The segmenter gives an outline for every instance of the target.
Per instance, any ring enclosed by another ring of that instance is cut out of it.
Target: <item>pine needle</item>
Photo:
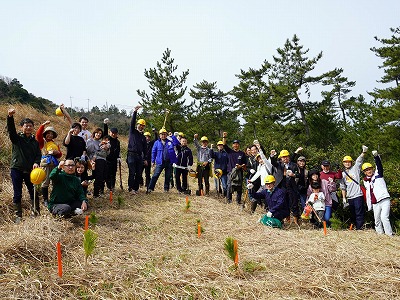
[[[233,262],[235,258],[234,243],[234,239],[231,237],[227,237],[229,238],[226,238],[224,246],[226,252],[229,258],[230,258]]]
[[[87,264],[87,260],[89,256],[93,254],[94,249],[95,249],[98,236],[96,233],[89,229],[84,232],[84,236],[83,245],[85,253],[85,261]]]

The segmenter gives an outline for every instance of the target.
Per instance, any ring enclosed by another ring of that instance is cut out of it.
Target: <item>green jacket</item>
[[[66,173],[58,168],[54,168],[51,172],[49,177],[52,182],[53,188],[50,196],[49,207],[51,210],[54,204],[71,204],[77,200],[83,201],[87,201],[79,178],[73,174],[71,175]]]
[[[17,169],[23,172],[30,172],[33,168],[34,163],[40,164],[41,157],[41,153],[38,142],[33,134],[29,137],[28,137],[22,133],[17,133],[15,125],[13,116],[7,118],[7,126],[10,139],[12,143],[12,154],[11,169]]]

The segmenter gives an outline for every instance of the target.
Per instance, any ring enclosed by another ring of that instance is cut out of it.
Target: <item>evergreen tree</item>
[[[189,70],[184,71],[180,76],[174,75],[176,73],[178,66],[174,64],[174,60],[171,56],[171,51],[167,48],[163,55],[161,62],[157,62],[156,68],[145,69],[144,75],[149,83],[149,86],[152,92],[148,94],[143,90],[136,90],[141,99],[140,103],[143,107],[146,118],[152,125],[161,128],[164,122],[165,111],[169,109],[169,115],[166,122],[166,129],[173,132],[182,130],[186,125],[187,119],[187,115],[190,114],[190,106],[185,104],[185,100],[183,97],[186,91],[187,87],[184,87],[189,71]]]
[[[192,104],[193,114],[190,120],[192,133],[198,133],[201,135],[206,134],[211,141],[218,141],[222,136],[222,132],[225,131],[230,132],[230,135],[238,137],[240,124],[237,118],[237,113],[234,107],[234,103],[229,97],[227,93],[217,89],[217,83],[203,80],[203,81],[194,85],[193,89],[190,89],[189,95],[194,99]]]

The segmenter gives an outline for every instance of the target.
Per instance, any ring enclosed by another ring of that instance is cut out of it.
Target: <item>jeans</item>
[[[175,173],[176,171],[175,177],[176,183],[176,187],[179,192],[186,191],[188,188],[188,170],[177,168],[176,167]],[[181,179],[181,175],[182,177],[182,182]]]
[[[169,163],[171,162],[164,162],[160,165],[156,165],[156,167],[153,175],[150,181],[148,188],[148,190],[154,190],[156,183],[160,175],[163,170],[165,171],[164,190],[167,191],[169,190],[169,186],[172,172],[172,165]]]
[[[306,204],[307,196],[306,194],[305,194],[300,193],[299,196],[302,209],[303,211]]]
[[[389,220],[390,208],[390,198],[386,198],[375,204],[373,204],[373,208],[375,223],[375,229],[378,234],[382,234],[384,233],[390,236],[392,235],[392,230],[391,225]]]
[[[326,221],[328,225],[330,224],[329,221],[331,217],[332,213],[332,207],[330,206],[325,206],[324,220]]]
[[[30,198],[33,202],[34,196],[34,187],[30,180],[30,173],[25,173],[19,170],[15,169],[11,169],[11,176],[13,187],[14,194],[13,199],[13,203],[17,204],[21,203],[23,182],[24,182],[28,190],[30,197]]]
[[[76,201],[75,201],[71,204],[54,204],[51,209],[51,213],[54,215],[65,217],[69,217],[69,216],[73,215],[76,208],[81,208],[82,204],[82,201],[78,200]]]
[[[364,205],[364,200],[362,196],[357,197],[352,199],[348,199],[349,207],[351,214],[351,222],[356,225],[356,229],[358,230],[362,229],[362,227],[364,224],[364,210],[365,212]]]
[[[108,169],[107,176],[107,181],[106,179],[107,188],[111,190],[115,188],[116,180],[116,176],[118,168],[118,161],[116,160],[112,160],[114,161],[107,161],[107,171]]]
[[[220,187],[219,188],[220,182],[222,186],[221,188],[224,196],[226,196],[227,186],[227,176],[228,175],[225,174],[221,175],[220,179],[214,178],[215,187],[218,194],[218,192]]]
[[[132,190],[136,191],[139,189],[139,185],[141,176],[141,173],[143,169],[143,160],[141,156],[135,153],[128,153],[127,159],[128,169],[129,167],[128,185],[129,191]]]

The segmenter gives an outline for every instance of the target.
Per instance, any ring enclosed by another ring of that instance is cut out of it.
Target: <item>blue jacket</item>
[[[164,161],[163,159],[163,155],[165,147],[167,147],[167,151],[170,163],[173,164],[173,163],[177,163],[177,159],[176,154],[174,148],[176,145],[180,144],[176,137],[173,135],[170,137],[168,137],[164,145],[159,138],[154,144],[152,149],[152,153],[151,162],[154,163],[154,162],[158,165],[162,165]]]
[[[275,188],[271,193],[266,189],[252,195],[253,198],[257,199],[261,199],[265,202],[265,207],[271,212],[273,217],[281,221],[285,218],[290,215],[290,210],[288,205],[285,200],[285,191],[279,188]]]
[[[221,169],[223,173],[223,174],[227,174],[227,167],[229,158],[228,157],[228,153],[224,150],[220,150],[222,151],[213,151],[212,156],[212,157],[214,160],[214,169]]]

